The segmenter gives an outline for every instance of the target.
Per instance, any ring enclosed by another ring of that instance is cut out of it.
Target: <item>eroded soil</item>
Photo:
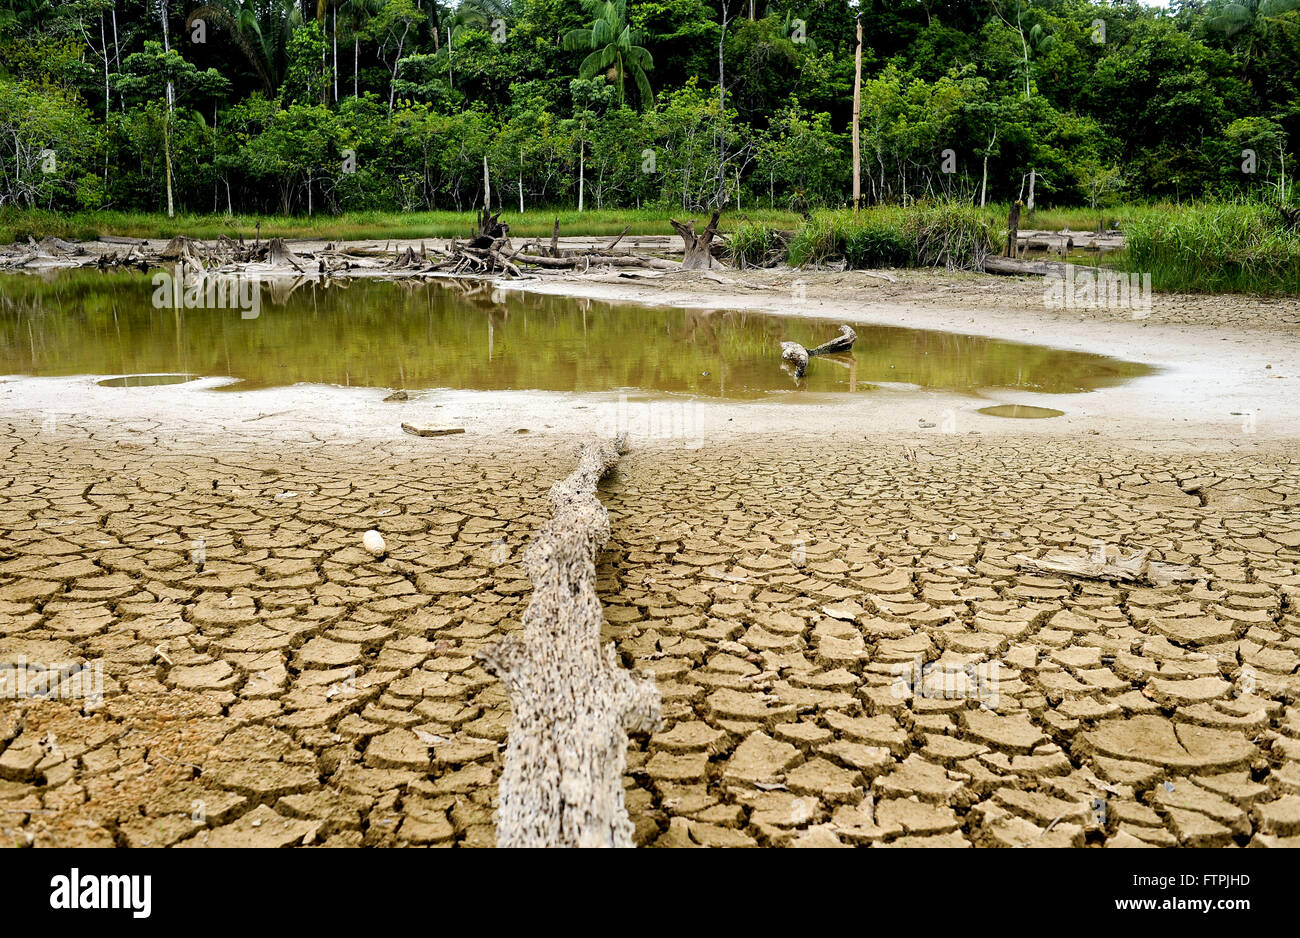
[[[664,698],[665,726],[631,742],[626,799],[642,845],[1294,845],[1300,833],[1300,469],[1289,444],[1210,453],[1136,451],[1099,439],[996,440],[915,434],[886,438],[728,437],[692,450],[665,442],[638,446],[602,488],[614,531],[600,568],[608,634],[628,666],[655,673]],[[47,687],[102,661],[105,700],[0,698],[0,838],[13,845],[487,845],[509,713],[501,689],[471,655],[517,625],[530,589],[517,560],[548,509],[544,494],[575,462],[575,438],[542,436],[316,445],[229,434],[204,443],[73,420],[43,434],[35,422],[0,419],[0,669]],[[1160,560],[1192,566],[1199,580],[1156,588],[1064,579],[1020,572],[1012,554],[1096,549],[1095,543],[1152,548]],[[389,554],[378,561],[361,548],[362,532],[383,531]],[[905,677],[919,660],[926,672],[918,690]]]

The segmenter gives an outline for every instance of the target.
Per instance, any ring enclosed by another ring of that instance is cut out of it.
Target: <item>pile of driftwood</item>
[[[17,269],[28,267],[38,267],[64,263],[65,258],[80,257],[87,254],[86,249],[78,243],[66,241],[49,235],[38,242],[29,235],[25,243],[16,243],[3,251],[0,255],[0,268]]]
[[[618,249],[630,226],[599,248],[582,250],[562,250],[559,246],[559,220],[555,219],[549,244],[535,238],[514,248],[508,236],[509,226],[500,221],[500,214],[480,210],[475,235],[464,244],[453,241],[446,257],[431,267],[453,273],[497,273],[516,277],[523,276],[524,269],[588,271],[593,268],[638,268],[650,270],[702,269],[723,264],[714,255],[719,215],[716,210],[704,232],[696,233],[693,222],[669,222],[684,241],[684,259],[679,262]],[[405,263],[416,262],[412,256]]]
[[[276,266],[289,266],[306,273],[308,260],[296,254],[282,237],[250,243],[222,236],[213,241],[205,241],[184,236],[174,237],[160,249],[152,249],[146,239],[106,236],[99,239],[100,250],[91,252],[84,243],[47,237],[38,243],[29,236],[27,245],[16,245],[0,253],[0,267],[15,268],[52,266],[113,268],[134,267],[144,270],[153,267],[168,267],[178,264],[205,270],[240,264],[261,263]]]
[[[145,239],[106,236],[88,244],[51,238],[0,248],[0,268],[97,267],[101,269],[131,267],[142,269],[179,266],[193,270],[217,271],[259,264],[259,273],[294,272],[325,277],[347,273],[401,271],[407,275],[434,275],[516,277],[551,272],[617,269],[627,277],[650,271],[697,270],[724,266],[725,243],[718,236],[719,212],[714,212],[705,230],[697,233],[693,221],[669,221],[683,243],[682,261],[619,247],[631,226],[606,242],[561,247],[557,217],[549,240],[535,239],[514,245],[499,212],[478,212],[475,230],[468,240],[452,239],[445,247],[421,242],[418,249],[413,246],[337,245],[330,243],[311,252],[300,245],[297,252],[282,238],[247,240],[222,236],[210,242],[184,236],[174,237],[160,249]],[[668,236],[650,238],[655,250],[672,253]]]

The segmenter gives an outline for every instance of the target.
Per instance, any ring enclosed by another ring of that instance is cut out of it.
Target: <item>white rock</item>
[[[386,544],[383,537],[377,530],[372,529],[365,532],[363,536],[363,545],[368,552],[377,558],[383,556],[386,552]]]

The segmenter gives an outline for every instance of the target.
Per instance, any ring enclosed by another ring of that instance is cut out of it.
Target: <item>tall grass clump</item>
[[[1001,230],[974,206],[958,202],[917,203],[909,207],[879,206],[853,213],[846,211],[828,211],[815,213],[799,228],[790,244],[789,261],[794,266],[813,266],[840,259],[850,268],[933,266],[951,269],[978,269],[988,254],[996,249]]]
[[[1151,274],[1153,290],[1213,293],[1300,294],[1300,228],[1288,225],[1275,207],[1257,203],[1220,203],[1182,207],[1177,213],[1154,209],[1136,214],[1127,225],[1127,255],[1123,263],[1129,271]]]
[[[729,248],[732,261],[741,268],[771,266],[782,261],[786,251],[787,238],[775,229],[750,220],[739,222],[729,235]]]

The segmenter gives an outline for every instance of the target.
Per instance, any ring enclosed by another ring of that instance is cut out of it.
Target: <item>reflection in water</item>
[[[100,386],[109,387],[143,387],[184,383],[195,379],[196,375],[182,374],[138,374],[104,379],[97,382]]]
[[[839,323],[735,311],[666,309],[492,290],[483,284],[371,280],[285,283],[263,290],[259,316],[243,319],[237,309],[155,309],[148,276],[75,270],[47,279],[23,275],[0,276],[0,374],[177,374],[240,377],[239,390],[306,382],[381,387],[602,391],[632,389],[748,399],[776,392],[798,399],[780,365],[780,341],[790,340],[812,347],[835,335]],[[854,324],[860,337],[852,353],[815,358],[797,388],[812,393],[870,391],[875,383],[895,382],[960,391],[996,387],[1067,393],[1113,384],[1151,372],[1147,367],[1094,355],[946,333]]]
[[[980,408],[977,413],[993,416],[1009,418],[1032,419],[1050,418],[1062,416],[1064,412],[1060,410],[1026,405],[1004,404]]]

